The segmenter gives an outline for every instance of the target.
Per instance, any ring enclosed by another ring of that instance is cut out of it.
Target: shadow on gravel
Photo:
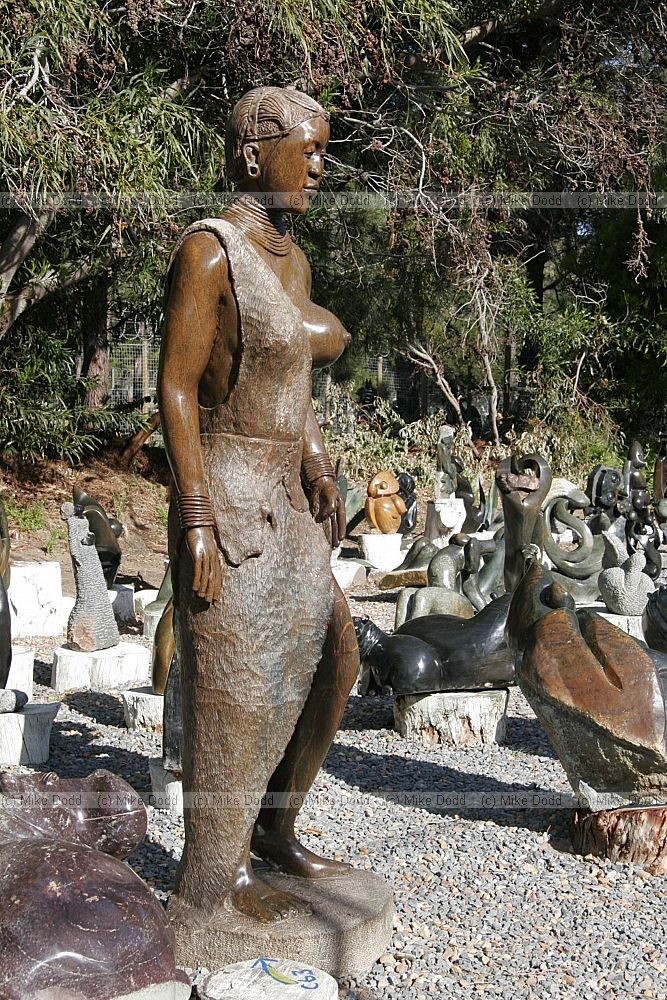
[[[543,728],[537,719],[533,719],[513,716],[508,716],[507,723],[506,736],[501,745],[509,749],[521,751],[548,758],[557,759],[546,734]]]
[[[371,603],[375,604],[380,603],[395,603],[397,591],[386,591],[388,592],[376,593],[369,595],[353,595],[355,602],[362,603]]]
[[[62,700],[73,710],[90,718],[95,722],[101,725],[125,728],[124,716],[122,705],[118,697],[107,693],[86,691],[73,691],[64,695]]]
[[[34,771],[53,772],[60,777],[72,778],[88,776],[97,769],[106,769],[121,777],[130,784],[135,791],[141,793],[150,791],[149,757],[145,753],[129,750],[101,742],[92,742],[101,735],[84,724],[68,720],[55,721],[52,729],[49,760],[43,764],[36,766]]]
[[[394,726],[393,705],[393,697],[380,696],[364,697],[356,695],[351,695],[346,706],[344,714],[339,727],[340,731],[355,731],[360,732],[387,729],[393,730]]]
[[[381,755],[356,748],[333,744],[322,766],[330,774],[365,793],[409,808],[419,808],[436,815],[454,815],[471,822],[484,821],[507,827],[520,827],[541,834],[548,833],[550,845],[558,851],[572,853],[568,829],[570,808],[562,805],[563,796],[558,792],[543,788],[536,784],[506,783],[491,777],[457,770],[446,765],[406,758],[392,754]]]

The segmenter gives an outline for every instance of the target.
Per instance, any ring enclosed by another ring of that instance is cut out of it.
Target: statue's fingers
[[[206,595],[206,591],[209,575],[209,561],[208,554],[204,553],[202,557],[202,562],[199,585],[197,589],[197,594],[200,598],[204,599]]]
[[[192,586],[195,593],[198,593],[200,585],[202,569],[201,562],[202,564],[202,559],[201,555],[194,558],[194,574]]]

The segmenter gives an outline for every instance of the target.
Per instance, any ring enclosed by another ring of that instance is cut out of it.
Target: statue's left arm
[[[327,453],[312,405],[307,414],[303,437],[302,471],[310,491],[310,502],[311,512],[317,522],[329,521],[331,530],[331,546],[335,549],[345,536],[346,526],[344,501],[336,483],[333,467]]]

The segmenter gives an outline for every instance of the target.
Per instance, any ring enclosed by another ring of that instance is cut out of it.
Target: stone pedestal
[[[135,595],[133,585],[118,584],[114,584],[112,588],[108,590],[109,599],[113,607],[114,614],[117,620],[124,622],[134,622],[135,618]]]
[[[135,992],[118,994],[115,1000],[189,1000],[192,994],[191,986],[185,984],[181,982],[174,982],[172,983],[163,983],[141,989]],[[119,975],[119,979],[123,977]]]
[[[33,699],[33,675],[35,650],[33,649],[12,644],[12,660],[7,682],[5,688],[22,692],[26,695],[29,702]]]
[[[144,609],[143,622],[143,634],[145,638],[154,639],[156,630],[165,608],[166,604],[161,602],[156,607],[153,601],[153,605],[149,605]]]
[[[62,584],[60,564],[54,560],[36,563],[20,562],[12,562],[9,597],[13,636],[60,636],[66,624],[67,616],[63,617],[62,602]]]
[[[33,766],[46,762],[49,757],[50,737],[52,725],[60,706],[60,702],[45,704],[30,704],[18,712],[0,714],[0,766],[28,765]]]
[[[401,564],[405,556],[401,548],[403,536],[399,533],[391,534],[374,534],[366,533],[360,535],[359,541],[363,557],[377,569],[386,572],[390,572]]]
[[[181,775],[166,769],[163,764],[162,758],[150,758],[149,763],[149,768],[151,779],[152,797],[150,803],[154,808],[170,812],[172,816],[178,818],[183,816],[183,793]]]
[[[500,743],[504,739],[506,727],[506,716],[509,693],[506,688],[481,691],[468,691],[399,696],[394,703],[394,716],[396,729],[403,738],[417,740],[428,746],[440,744],[459,747],[477,746],[492,743]]]
[[[361,563],[354,559],[336,559],[331,562],[332,572],[340,588],[344,591],[354,586],[361,585],[366,581],[366,567]]]
[[[159,591],[152,589],[146,589],[134,593],[134,617],[139,622],[143,622],[146,608],[157,599]]]
[[[633,638],[638,639],[644,642],[644,636],[642,626],[642,615],[620,615],[609,612],[603,602],[600,601],[586,606],[585,610],[594,611],[598,613],[609,622],[614,625]]]
[[[338,1000],[338,985],[336,980],[321,970],[310,968],[304,963],[260,958],[253,961],[239,962],[207,977],[197,990],[201,1000],[283,1000],[301,1000],[312,991],[317,991],[317,1000]]]
[[[84,652],[70,649],[65,646],[58,647],[54,653],[51,680],[51,687],[60,692],[81,689],[103,692],[146,681],[150,674],[150,663],[149,650],[137,644],[122,642],[108,649],[90,652]]]
[[[176,936],[176,962],[186,968],[221,968],[233,961],[256,960],[258,956],[280,957],[298,964],[300,968],[320,968],[338,980],[360,974],[370,969],[379,956],[385,952],[391,938],[394,909],[392,891],[383,879],[367,871],[352,871],[349,875],[320,879],[303,879],[282,874],[256,864],[255,868],[264,880],[277,890],[289,892],[310,904],[312,912],[272,924],[260,924],[239,913],[228,904],[223,904],[215,914],[194,912],[172,897],[168,910]]]
[[[163,725],[163,712],[164,700],[163,696],[154,694],[150,686],[133,689],[122,692],[121,697],[123,703],[125,723],[129,730],[146,730],[161,733]]]
[[[451,535],[460,532],[466,517],[465,503],[462,499],[452,497],[452,498],[428,501],[427,505],[424,534],[427,540],[444,544]]]

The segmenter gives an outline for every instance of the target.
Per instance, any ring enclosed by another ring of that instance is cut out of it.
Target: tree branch
[[[0,245],[0,302],[4,298],[15,274],[21,264],[44,234],[55,218],[62,204],[62,199],[58,197],[50,197],[41,212],[36,216],[31,216],[26,213],[21,212]]]
[[[496,18],[485,21],[467,30],[460,38],[462,46],[466,48],[484,41],[491,35],[501,29],[551,16],[556,13],[566,5],[566,0],[548,0],[535,11],[525,11],[509,19]]]
[[[474,456],[477,460],[482,456],[473,441],[470,430],[463,416],[459,400],[453,391],[450,384],[446,378],[441,364],[434,354],[418,343],[408,345],[408,357],[416,366],[429,373],[433,377],[441,391],[452,407],[455,413],[458,425],[466,431],[469,441],[469,445]]]

